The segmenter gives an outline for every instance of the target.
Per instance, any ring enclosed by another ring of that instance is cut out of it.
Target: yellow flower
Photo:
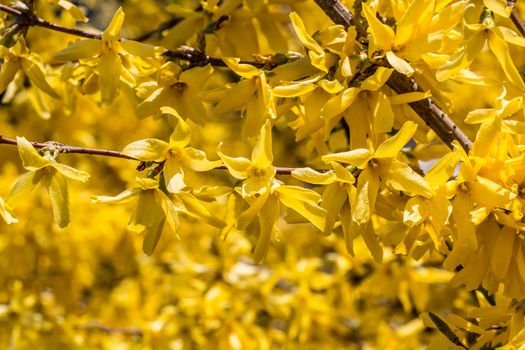
[[[25,199],[29,193],[34,189],[39,182],[43,182],[50,196],[55,221],[60,228],[66,227],[69,223],[70,218],[69,213],[69,201],[66,177],[75,180],[83,182],[88,181],[90,175],[83,171],[78,170],[67,165],[56,162],[55,157],[57,153],[53,151],[52,144],[42,157],[35,149],[30,142],[23,137],[17,137],[18,151],[24,167],[24,168],[30,171],[20,176],[11,191],[7,200],[7,204],[11,207],[15,207],[20,201]]]
[[[12,81],[19,70],[23,70],[31,82],[41,90],[54,98],[59,98],[59,96],[53,88],[48,83],[45,78],[44,72],[41,66],[41,61],[40,57],[33,53],[30,53],[26,45],[24,38],[20,36],[14,46],[9,48],[0,45],[0,56],[5,60],[1,67],[0,76],[0,93],[4,92],[8,85]]]
[[[143,243],[143,249],[146,254],[151,255],[156,247],[161,236],[166,220],[175,234],[178,230],[179,224],[179,218],[177,212],[183,209],[182,205],[178,203],[176,204],[163,192],[158,188],[159,184],[157,180],[148,178],[136,178],[136,185],[113,197],[105,196],[94,197],[93,201],[97,203],[102,203],[119,204],[126,203],[136,198],[136,205],[131,215],[128,225],[129,230],[139,233],[145,233],[145,237]]]
[[[447,63],[436,72],[436,77],[438,81],[444,81],[457,74],[462,70],[469,68],[472,63],[483,49],[486,43],[498,61],[505,75],[509,82],[520,90],[525,92],[525,86],[517,69],[512,59],[509,48],[507,43],[523,47],[525,47],[525,38],[520,37],[515,31],[503,26],[496,26],[492,13],[487,10],[482,14],[481,23],[471,24],[465,23],[466,29],[473,32],[465,42],[463,49],[451,56]]]
[[[169,192],[176,193],[185,188],[184,175],[183,167],[196,171],[207,171],[221,165],[221,161],[209,161],[203,151],[191,147],[187,147],[191,137],[191,131],[188,125],[176,111],[170,107],[161,107],[162,112],[174,116],[177,120],[177,124],[170,138],[169,142],[151,138],[133,142],[124,148],[123,153],[144,161],[164,162],[163,171],[165,182]]]
[[[137,117],[142,118],[157,114],[162,106],[172,106],[185,120],[189,119],[201,126],[205,124],[207,112],[203,104],[204,86],[214,70],[212,66],[196,67],[180,72],[181,69],[173,62],[167,62],[160,67],[155,89],[146,97],[144,101],[137,106],[136,113]]]
[[[243,79],[225,91],[220,100],[213,110],[213,115],[221,115],[246,108],[245,115],[245,120],[242,133],[244,137],[250,137],[255,136],[256,132],[263,126],[266,120],[276,118],[276,114],[275,107],[271,90],[267,82],[265,72],[249,64],[241,64],[239,59],[235,58],[227,58],[222,59],[229,68]]]
[[[321,207],[326,210],[326,218],[323,232],[326,235],[330,235],[338,218],[340,219],[347,249],[349,253],[353,255],[353,241],[354,237],[352,233],[351,222],[351,206],[355,199],[356,195],[355,180],[350,167],[344,167],[336,162],[329,162],[333,170],[324,172],[319,172],[309,168],[297,168],[292,171],[292,176],[304,182],[321,185],[326,185],[322,195]]]
[[[98,61],[99,85],[101,93],[102,101],[108,103],[112,101],[118,89],[121,77],[129,81],[135,82],[133,78],[126,68],[122,64],[121,55],[126,53],[141,57],[150,57],[163,52],[165,50],[153,46],[130,40],[120,40],[120,34],[125,15],[121,7],[119,8],[113,17],[111,22],[102,35],[101,40],[93,39],[84,39],[75,43],[54,55],[54,59],[61,61],[65,61],[85,59],[95,57]]]
[[[248,201],[250,207],[238,216],[236,223],[237,228],[243,230],[257,217],[259,218],[260,230],[259,237],[255,246],[254,257],[256,261],[261,261],[266,255],[269,246],[271,234],[277,229],[276,224],[281,212],[280,204],[292,209],[314,224],[319,229],[324,230],[326,211],[317,205],[322,200],[318,193],[301,187],[285,185],[275,179],[276,171],[272,164],[273,160],[271,129],[271,124],[268,119],[261,129],[255,147],[252,152],[251,160],[241,157],[234,158],[225,155],[219,150],[219,155],[233,177],[244,181],[239,192],[244,199]]]
[[[358,178],[355,198],[351,206],[352,210],[352,221],[356,226],[357,232],[362,234],[368,247],[377,261],[382,259],[382,251],[377,241],[376,234],[372,232],[370,222],[374,209],[377,196],[382,182],[393,191],[400,191],[412,195],[420,195],[427,198],[432,196],[432,190],[425,180],[408,165],[396,159],[399,152],[410,140],[416,131],[417,127],[415,123],[407,121],[397,134],[386,140],[373,151],[361,148],[339,153],[329,154],[322,157],[323,161],[328,162],[335,161],[350,164],[362,170]]]
[[[159,181],[151,178],[137,178],[134,186],[113,197],[109,196],[99,196],[92,198],[95,203],[121,204],[129,202],[136,198],[136,205],[133,210],[128,225],[128,229],[138,233],[144,233],[143,250],[146,254],[151,255],[154,251],[160,239],[166,221],[173,232],[178,235],[178,231],[180,223],[178,213],[183,213],[216,227],[221,228],[226,225],[223,221],[210,213],[206,207],[196,198],[192,194],[184,192],[180,192],[176,194],[166,194],[159,187]]]
[[[396,33],[391,27],[380,22],[371,6],[367,4],[363,5],[363,13],[369,25],[368,29],[371,35],[371,39],[369,47],[369,56],[371,57],[379,50],[384,51],[387,60],[394,69],[400,73],[410,76],[414,73],[414,69],[406,60],[399,56],[402,50],[406,50],[406,46],[415,45],[419,45],[420,54],[424,53],[427,45],[427,31],[430,27],[432,16],[434,13],[434,0],[423,0],[421,1],[413,1],[404,14],[397,23]]]

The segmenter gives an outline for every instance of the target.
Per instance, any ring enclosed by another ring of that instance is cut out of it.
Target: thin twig
[[[440,138],[448,147],[452,148],[451,142],[456,139],[467,152],[472,148],[472,142],[456,124],[451,120],[449,116],[438,107],[430,97],[424,100],[408,103],[412,108]],[[347,8],[337,0],[314,0],[319,7],[331,18],[334,23],[342,25],[346,28],[353,24],[353,17]],[[414,80],[394,71],[387,83],[390,88],[399,94],[419,91],[423,91]],[[355,27],[361,37],[365,37],[367,34],[363,27]]]
[[[37,149],[48,148],[52,148],[59,153],[68,153],[83,154],[103,156],[117,158],[121,158],[130,160],[139,161],[139,159],[133,157],[118,151],[102,149],[81,147],[62,144],[52,141],[43,143],[39,142],[30,142]],[[291,167],[275,167],[277,175],[290,175],[295,168]],[[7,138],[0,134],[0,144],[13,145],[17,146],[17,142],[15,139]],[[224,164],[215,168],[219,170],[228,170]],[[320,172],[328,171],[327,169],[316,170]]]
[[[525,23],[523,19],[521,17],[516,7],[515,6],[512,10],[510,17],[512,21],[522,36],[525,37]]]
[[[0,4],[0,10],[22,19],[27,26],[38,26],[59,32],[89,39],[95,39],[99,40],[103,37],[101,33],[95,33],[79,29],[65,27],[54,23],[49,22],[32,14],[31,12],[19,10],[2,4]],[[183,46],[178,49],[172,50],[168,49],[164,52],[164,56],[191,62],[191,66],[204,66],[208,64],[219,67],[226,67],[226,65],[222,59],[209,56],[195,49],[185,46]],[[241,61],[241,63],[249,64],[258,68],[264,68],[269,69],[274,68],[275,64],[264,63],[248,61]],[[121,38],[121,40],[126,40],[125,38]]]
[[[30,142],[36,149],[48,148],[52,148],[56,150],[60,153],[69,153],[84,154],[104,156],[110,157],[127,159],[132,160],[139,160],[121,152],[113,150],[90,148],[66,145],[54,142],[48,142],[44,143],[36,142]],[[17,141],[14,139],[7,138],[0,134],[0,144],[17,145]]]

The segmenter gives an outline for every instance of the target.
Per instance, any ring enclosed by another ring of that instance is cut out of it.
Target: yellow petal
[[[228,170],[232,176],[238,179],[246,179],[248,176],[247,170],[251,165],[251,161],[245,158],[241,157],[235,157],[237,158],[227,156],[221,153],[219,148],[218,154],[221,159],[224,163],[228,169]]]
[[[250,203],[250,207],[239,215],[236,221],[236,226],[238,229],[243,230],[248,226],[259,213],[266,202],[269,196],[269,191],[266,191],[256,198],[254,202]]]
[[[26,170],[35,171],[41,169],[50,165],[51,161],[41,156],[32,145],[32,144],[23,137],[17,137],[17,142],[19,155],[22,160],[23,166]]]
[[[339,94],[333,97],[329,100],[321,110],[321,117],[328,121],[333,118],[338,116],[344,112],[351,105],[358,95],[360,90],[356,88],[348,88]]]
[[[184,172],[180,166],[178,160],[172,159],[167,159],[165,163],[164,162],[163,172],[167,190],[172,193],[177,193],[187,187],[184,180]]]
[[[333,161],[349,164],[353,165],[361,169],[365,168],[369,161],[373,155],[371,151],[363,148],[358,148],[360,149],[356,149],[349,151],[329,154],[322,156],[322,160],[326,163]]]
[[[326,215],[325,226],[323,231],[325,235],[330,235],[343,205],[347,199],[347,193],[343,189],[343,188],[336,183],[328,185],[323,192],[322,199],[321,207],[326,210]]]
[[[373,120],[373,127],[375,133],[386,133],[391,131],[393,126],[394,118],[394,113],[391,106],[389,98],[385,94],[381,92],[377,92],[370,98],[372,106]]]
[[[124,50],[133,55],[141,57],[152,57],[158,55],[160,55],[166,51],[166,49],[160,47],[147,44],[135,41],[129,40],[120,40],[120,45]]]
[[[359,225],[364,225],[369,221],[375,206],[376,197],[379,190],[379,177],[368,168],[366,168],[360,175],[358,179],[356,196],[355,201],[352,206],[352,220]]]
[[[383,249],[379,243],[377,235],[373,229],[372,224],[369,222],[364,230],[361,231],[361,234],[366,245],[375,261],[381,264],[383,257]]]
[[[125,15],[121,7],[116,11],[109,25],[104,32],[102,36],[102,40],[106,41],[113,40],[117,40],[120,38],[120,34],[122,26],[124,22]]]
[[[0,74],[0,93],[3,93],[7,87],[11,82],[14,78],[18,70],[20,69],[20,65],[18,61],[11,60],[9,59],[5,59],[4,62],[1,67]]]
[[[157,228],[159,223],[163,217],[163,211],[161,206],[157,201],[154,189],[140,191],[138,194],[136,204],[132,211],[128,225],[128,229],[134,232],[140,233],[149,228]]]
[[[459,160],[459,156],[454,152],[450,152],[445,155],[437,162],[435,163],[425,175],[425,179],[427,183],[431,185],[433,188],[437,186],[444,185],[450,179],[454,172],[456,168],[457,164]]]
[[[156,161],[158,162],[166,159],[166,153],[171,146],[166,142],[161,140],[150,138],[151,139],[146,139],[135,141],[129,144],[123,149],[123,153],[130,156],[142,161]]]
[[[98,66],[99,70],[99,84],[101,92],[103,102],[108,103],[112,101],[114,97],[119,86],[120,78],[121,66],[121,62],[120,57],[116,54],[110,51],[106,51],[101,54]]]
[[[259,76],[259,70],[253,66],[248,64],[244,64],[240,63],[240,59],[231,57],[229,58],[223,58],[224,63],[233,71],[238,75],[246,79],[250,79],[255,78]]]
[[[166,219],[164,218],[159,221],[155,226],[149,227],[145,229],[145,235],[143,243],[143,252],[148,255],[154,254],[153,253],[161,237],[164,226]]]
[[[340,212],[340,221],[342,228],[345,241],[345,246],[349,254],[353,256],[354,254],[353,246],[353,242],[354,236],[351,228],[352,226],[352,219],[350,206],[348,202],[345,202]]]
[[[393,159],[385,172],[380,173],[388,186],[396,190],[405,192],[412,195],[420,195],[428,198],[431,197],[432,193],[431,189],[427,182],[408,165],[395,159]]]
[[[135,188],[127,189],[115,196],[96,196],[92,198],[92,202],[97,203],[120,204],[127,203],[134,199],[141,191],[141,188],[133,187]]]
[[[45,93],[54,98],[59,99],[60,97],[52,87],[48,83],[45,78],[45,76],[42,70],[39,65],[31,60],[27,59],[22,59],[21,62],[22,68],[32,83]]]
[[[94,39],[83,39],[54,54],[53,59],[60,61],[70,61],[94,57],[100,54],[103,44],[100,40]]]
[[[261,209],[259,213],[260,233],[255,246],[253,255],[256,262],[261,262],[266,257],[270,243],[272,233],[276,228],[276,223],[279,217],[280,211],[279,201],[273,196],[270,196]]]
[[[198,172],[207,171],[218,167],[223,163],[219,160],[213,161],[208,160],[204,151],[199,150],[191,147],[188,147],[182,150],[183,156],[182,162],[185,166],[195,171],[200,171]]]
[[[386,56],[387,60],[392,67],[397,71],[402,74],[407,76],[408,77],[412,76],[414,74],[414,70],[407,61],[399,57],[391,51],[387,51]]]
[[[292,209],[307,219],[319,229],[324,231],[326,211],[322,208],[318,206],[313,199],[321,197],[315,192],[301,187],[284,185],[286,186],[281,186],[276,189],[280,202],[287,207]]]
[[[19,221],[13,216],[12,211],[8,204],[0,197],[0,215],[7,224],[17,223]]]
[[[369,5],[365,4],[363,6],[363,13],[369,25],[368,30],[370,32],[372,41],[369,50],[370,53],[375,51],[379,49],[386,51],[390,50],[395,38],[395,34],[392,28],[380,22],[376,15],[376,13]]]
[[[305,168],[296,168],[292,171],[291,175],[295,178],[307,183],[322,185],[332,184],[336,179],[335,173],[331,171],[319,172],[307,167]]]
[[[136,107],[135,113],[137,117],[141,119],[149,116],[154,115],[159,113],[161,107],[172,104],[173,100],[172,89],[168,88],[160,88],[156,90]]]
[[[503,0],[483,0],[483,2],[484,6],[488,8],[496,14],[503,17],[508,18],[509,18],[510,15],[512,11],[513,6],[508,6],[509,1]]]
[[[486,41],[486,36],[485,31],[480,31],[477,33],[466,42],[464,49],[452,57],[450,61],[444,66],[439,69],[436,73],[436,79],[440,82],[444,81],[455,75],[457,73],[461,71],[462,69],[469,68],[474,59],[478,57]]]
[[[54,170],[51,174],[46,174],[45,179],[46,187],[49,194],[52,206],[54,217],[55,222],[60,228],[64,228],[68,225],[70,220],[69,211],[69,200],[67,184],[66,178],[60,173]]]
[[[487,157],[490,153],[494,145],[498,140],[501,134],[501,121],[502,120],[498,119],[491,122],[487,122],[482,124],[478,130],[476,137],[476,139],[473,144],[471,154],[480,157]]]
[[[178,212],[181,208],[172,200],[162,191],[156,191],[155,194],[157,203],[160,203],[169,226],[174,234],[178,237],[178,232],[180,224],[179,215],[178,217]]]
[[[161,112],[165,114],[169,114],[177,119],[177,123],[170,137],[170,146],[174,146],[182,148],[186,146],[189,142],[191,138],[191,130],[189,126],[180,115],[176,110],[170,107],[161,107]]]
[[[491,262],[491,268],[494,275],[502,280],[506,278],[512,256],[511,252],[513,252],[514,248],[514,242],[516,234],[515,230],[505,225],[498,233],[493,233],[497,235],[496,241],[492,251]]]
[[[11,190],[7,199],[7,204],[12,208],[16,207],[22,200],[26,200],[29,194],[36,186],[43,177],[44,171],[40,170],[35,172],[31,171],[21,175],[17,180]]]
[[[290,13],[290,18],[296,34],[299,39],[304,46],[313,51],[319,55],[324,54],[324,49],[307,33],[306,29],[302,20],[296,12]]]
[[[273,160],[272,141],[272,129],[271,122],[267,119],[265,123],[261,128],[258,139],[252,152],[252,163],[256,166],[261,168],[265,168],[272,164]]]
[[[374,158],[392,158],[396,156],[407,143],[408,143],[415,133],[417,129],[417,124],[411,121],[406,121],[403,125],[401,129],[393,136],[383,142],[377,149],[374,154]]]
[[[469,195],[458,190],[452,204],[453,211],[452,212],[455,223],[457,227],[458,236],[458,244],[459,244],[472,250],[476,250],[478,246],[475,227],[474,227],[470,213],[473,207],[473,202]]]
[[[57,4],[69,13],[76,21],[86,22],[89,20],[88,19],[80,9],[72,3],[68,1],[64,0],[58,0]]]
[[[491,108],[489,109],[478,109],[470,111],[466,117],[464,121],[469,124],[475,124],[493,120],[497,115],[498,114],[496,109]]]
[[[417,34],[425,32],[426,27],[430,26],[435,9],[435,4],[434,0],[422,0],[418,1],[413,1],[398,22],[395,35],[396,35],[394,43],[395,47],[402,47],[411,41]]]
[[[330,162],[330,164],[334,170],[336,177],[337,181],[340,182],[350,184],[354,184],[355,182],[355,178],[349,169],[348,169],[344,167],[340,164],[336,162]]]
[[[525,90],[525,84],[524,84],[520,74],[515,65],[510,54],[508,46],[504,40],[500,38],[496,35],[489,31],[488,39],[488,43],[491,50],[499,62],[508,80],[522,91]]]
[[[90,176],[87,172],[79,170],[64,164],[58,163],[54,163],[51,165],[63,175],[71,179],[83,182],[87,182],[89,180]]]
[[[371,76],[366,79],[362,82],[360,87],[362,90],[375,91],[381,88],[387,82],[391,75],[394,69],[383,67],[378,67],[375,73]]]
[[[200,201],[191,194],[186,192],[179,192],[178,197],[182,202],[187,211],[187,213],[196,218],[200,219],[209,224],[213,226],[218,228],[222,228],[226,226],[226,223],[215,215],[210,212]]]
[[[254,80],[249,79],[245,79],[240,81],[227,91],[213,110],[213,114],[218,116],[223,114],[232,112],[238,110],[240,110],[244,108],[248,100],[257,90],[257,85]]]
[[[285,85],[281,85],[277,86],[272,89],[272,94],[277,97],[286,97],[288,98],[301,96],[306,95],[311,92],[317,88],[316,84],[312,82],[296,82],[296,83]]]

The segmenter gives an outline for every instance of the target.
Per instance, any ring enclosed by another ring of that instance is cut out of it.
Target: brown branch
[[[118,151],[102,149],[73,146],[50,141],[45,143],[37,142],[30,142],[36,149],[51,148],[55,150],[59,153],[69,153],[93,155],[103,156],[116,158],[120,158],[137,161],[140,160]],[[275,167],[277,175],[290,175],[295,168],[291,167]],[[13,145],[17,146],[17,142],[15,139],[7,138],[0,134],[0,144]],[[221,165],[221,166],[214,168],[220,170],[227,170],[226,165]],[[316,170],[321,172],[328,171],[326,168],[322,170]]]
[[[510,17],[512,21],[522,36],[525,37],[525,23],[523,19],[521,17],[516,7],[514,5],[514,9],[513,7]]]
[[[52,148],[56,150],[60,153],[70,153],[83,154],[105,156],[110,157],[127,159],[132,160],[139,160],[135,158],[114,150],[99,149],[93,148],[89,148],[74,146],[66,145],[54,142],[48,142],[44,143],[36,142],[30,142],[36,149],[48,148]],[[0,144],[17,145],[17,141],[14,139],[7,138],[0,134]]]
[[[440,138],[444,142],[452,149],[451,142],[456,139],[467,152],[472,148],[472,142],[456,124],[451,120],[449,116],[438,107],[431,98],[409,103],[412,108]],[[314,0],[319,7],[331,18],[334,23],[342,25],[347,29],[353,22],[353,17],[347,8],[337,0]],[[414,80],[394,71],[387,83],[390,88],[399,94],[419,91],[423,91]],[[367,36],[365,29],[361,26],[355,28],[359,35],[363,37]]]
[[[91,39],[96,39],[100,40],[103,34],[90,32],[79,29],[65,27],[45,20],[36,16],[28,10],[23,10],[17,9],[1,4],[0,5],[0,11],[5,12],[17,17],[25,26],[37,26],[49,29],[55,31],[80,37]],[[204,66],[208,64],[219,67],[226,67],[226,65],[221,58],[217,58],[209,56],[197,50],[190,47],[182,46],[181,48],[173,50],[166,49],[163,55],[167,57],[178,59],[190,62],[192,66]],[[252,65],[258,68],[264,68],[271,69],[276,65],[274,64],[246,61],[242,61],[240,62]],[[121,38],[121,40],[126,40],[125,38]]]

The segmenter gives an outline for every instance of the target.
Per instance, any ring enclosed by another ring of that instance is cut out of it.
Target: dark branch
[[[110,150],[91,148],[87,148],[75,146],[66,145],[54,142],[38,143],[40,142],[30,142],[36,149],[48,148],[52,148],[56,150],[60,153],[72,153],[94,155],[105,156],[110,157],[127,159],[132,160],[139,160],[135,158],[114,150]],[[1,135],[0,136],[0,144],[17,145],[17,141],[14,139],[7,138]]]
[[[525,23],[521,17],[516,7],[514,7],[511,13],[511,15],[510,17],[512,21],[522,36],[525,37]]]
[[[102,33],[94,33],[79,29],[65,27],[45,20],[36,16],[28,10],[20,10],[1,4],[0,5],[0,11],[8,13],[19,18],[25,26],[37,26],[63,33],[90,39],[96,39],[100,40],[102,37]],[[192,66],[204,66],[208,64],[219,67],[226,67],[226,65],[222,59],[208,56],[193,48],[182,46],[181,48],[173,50],[166,49],[163,56],[190,62]],[[240,62],[252,65],[258,68],[263,68],[270,69],[276,66],[273,64],[255,62],[242,61]],[[125,38],[121,38],[121,40],[126,40]]]
[[[118,151],[102,149],[73,146],[63,144],[51,141],[43,143],[39,142],[30,142],[37,149],[48,148],[52,148],[59,153],[69,153],[93,155],[103,156],[116,158],[120,158],[137,161],[140,161],[133,157]],[[275,167],[277,175],[290,175],[295,168],[289,167]],[[7,138],[0,134],[0,144],[13,145],[17,145],[17,141],[14,139]],[[224,164],[214,169],[223,170],[228,170]],[[322,172],[328,170],[316,170]]]

